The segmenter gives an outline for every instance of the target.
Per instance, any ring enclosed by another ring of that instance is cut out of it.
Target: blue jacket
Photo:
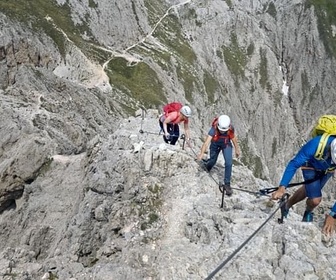
[[[318,146],[321,136],[316,136],[309,141],[303,146],[292,160],[288,164],[285,170],[282,178],[280,182],[280,186],[284,186],[287,187],[292,178],[296,172],[297,169],[303,166],[308,166],[312,167],[317,170],[325,171],[329,168],[336,168],[336,164],[332,162],[330,155],[328,154],[330,149],[330,144],[336,137],[332,136],[328,137],[328,141],[323,153],[323,160],[317,160],[314,156]],[[336,203],[332,206],[332,211],[336,212]]]
[[[324,151],[322,160],[317,160],[314,156],[318,146],[321,136],[316,136],[309,141],[303,146],[292,160],[288,164],[285,170],[282,178],[280,182],[280,186],[285,186],[286,188],[295,174],[297,169],[303,166],[307,166],[312,167],[317,170],[325,171],[329,168],[336,168],[336,164],[332,162],[331,157],[327,155],[329,150],[330,144],[336,137],[332,136],[329,137],[326,147]]]

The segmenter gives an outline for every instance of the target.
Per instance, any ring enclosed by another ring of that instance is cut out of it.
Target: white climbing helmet
[[[184,116],[188,118],[191,117],[192,113],[190,107],[188,106],[183,106],[180,110],[180,111]]]
[[[224,132],[229,130],[231,122],[229,116],[225,115],[221,115],[218,119],[218,123],[217,126],[220,131]]]
[[[331,157],[334,164],[336,164],[336,139],[334,139],[331,143],[330,145]]]

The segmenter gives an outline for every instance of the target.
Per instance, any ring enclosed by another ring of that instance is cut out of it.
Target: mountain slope
[[[247,239],[276,209],[278,204],[269,202],[269,197],[258,197],[240,190],[257,191],[277,184],[285,164],[305,140],[317,116],[324,113],[334,113],[334,36],[334,4],[328,1],[261,1],[127,1],[14,1],[0,2],[0,98],[1,102],[0,199],[1,250],[0,273],[4,279],[197,279],[203,279]],[[323,202],[316,212],[317,220],[311,224],[300,223],[304,203],[295,207],[283,225],[277,225],[278,212],[248,244],[219,273],[217,278],[238,279],[332,279],[335,252],[334,239],[325,240],[320,231],[324,216],[334,199],[331,183],[325,191]],[[222,179],[223,163],[221,157],[210,177],[199,168],[195,158],[214,116],[223,113],[230,114],[237,132],[242,150],[242,158],[235,161],[233,178],[234,196],[225,199],[223,209],[217,183]],[[166,146],[159,135],[158,118],[162,105],[171,100],[179,100],[190,105],[193,111],[191,122],[193,147],[182,149],[182,139],[176,147]]]

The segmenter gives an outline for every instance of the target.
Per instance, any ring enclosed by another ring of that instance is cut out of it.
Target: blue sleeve
[[[215,128],[213,127],[212,126],[208,133],[209,136],[213,137],[215,134]]]
[[[311,161],[314,157],[317,146],[319,142],[320,137],[317,137],[312,139],[303,146],[295,156],[288,164],[284,172],[281,180],[279,185],[287,187],[295,174],[298,168],[302,167],[307,162]]]
[[[336,202],[335,202],[331,210],[331,211],[336,212]]]

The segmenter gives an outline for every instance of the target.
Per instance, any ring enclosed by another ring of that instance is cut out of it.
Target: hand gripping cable
[[[281,211],[281,218],[278,219],[278,223],[281,224],[282,224],[285,217],[286,217],[287,213],[285,213],[286,208],[285,207],[289,197],[289,194],[287,193],[285,193],[281,198],[279,201],[279,207]]]

